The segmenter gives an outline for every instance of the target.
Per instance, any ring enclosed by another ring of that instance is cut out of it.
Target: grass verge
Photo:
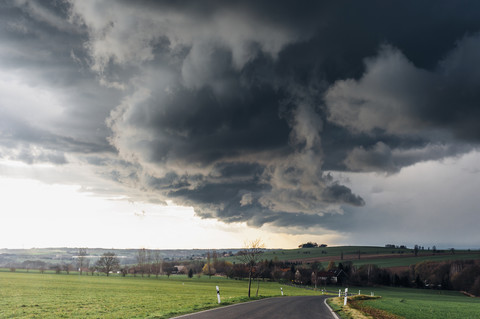
[[[360,310],[356,309],[350,305],[351,297],[348,298],[348,301],[346,306],[344,306],[344,297],[335,297],[327,300],[327,302],[332,309],[340,318],[345,319],[368,319],[373,317],[369,316],[368,316],[362,313]]]
[[[376,300],[382,297],[376,297],[360,295],[350,297],[348,301],[349,301],[350,307],[355,309],[359,311],[365,315],[369,318],[382,319],[406,319],[399,316],[380,309],[376,308],[366,305],[364,301],[369,300]]]

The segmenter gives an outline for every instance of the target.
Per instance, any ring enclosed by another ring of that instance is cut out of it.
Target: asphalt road
[[[327,297],[323,296],[295,296],[291,297],[281,297],[264,299],[252,302],[243,303],[214,309],[192,314],[181,316],[175,318],[190,319],[215,319],[219,318],[226,319],[266,319],[270,318],[281,319],[303,319],[308,318],[331,319],[336,318],[325,304],[324,301]]]

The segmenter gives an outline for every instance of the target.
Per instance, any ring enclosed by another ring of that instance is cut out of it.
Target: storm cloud
[[[480,34],[480,11],[477,3],[444,1],[419,3],[363,1],[310,2],[204,1],[171,2],[167,1],[51,1],[53,2],[12,1],[2,5],[1,73],[24,78],[25,72],[32,72],[28,83],[22,83],[22,90],[41,90],[43,86],[56,94],[57,111],[47,116],[36,110],[48,109],[49,97],[36,101],[0,99],[3,115],[1,120],[0,156],[29,162],[46,162],[65,165],[71,158],[95,165],[102,176],[144,192],[149,199],[194,207],[197,215],[230,223],[243,222],[256,227],[264,225],[336,228],[335,217],[366,205],[365,195],[330,172],[373,172],[393,174],[417,163],[460,155],[477,149],[480,141]],[[30,112],[39,112],[39,118],[29,118]],[[19,115],[17,106],[23,106],[24,113]]]

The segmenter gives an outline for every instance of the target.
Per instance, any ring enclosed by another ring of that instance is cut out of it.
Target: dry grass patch
[[[332,298],[328,299],[328,303],[331,307],[341,318],[346,319],[371,319],[374,317],[367,315],[363,314],[361,311],[350,306],[351,297],[348,298],[348,301],[346,306],[342,305],[344,304],[344,297],[334,297],[336,298]]]
[[[353,296],[348,298],[348,302],[351,308],[353,308],[368,316],[366,318],[385,319],[404,319],[404,318],[385,311],[380,309],[365,305],[363,301],[368,300],[379,299],[380,297],[367,296],[363,295]]]

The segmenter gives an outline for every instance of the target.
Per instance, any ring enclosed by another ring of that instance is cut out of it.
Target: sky
[[[480,2],[471,1],[186,1],[5,0],[0,5],[0,248],[63,247],[146,248],[235,248],[259,237],[268,248],[292,248],[309,241],[331,245],[400,245],[445,248],[480,248],[478,191],[480,187]]]

